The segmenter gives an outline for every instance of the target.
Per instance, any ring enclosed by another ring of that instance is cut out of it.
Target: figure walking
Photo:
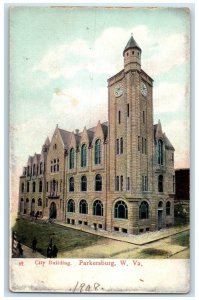
[[[49,244],[47,250],[47,258],[51,258],[52,256],[52,246],[53,245]]]
[[[20,241],[19,241],[17,245],[18,255],[20,257],[24,256],[23,255],[23,251]]]
[[[35,236],[32,241],[32,252],[36,252],[37,240]]]
[[[52,251],[52,256],[53,258],[57,258],[58,248],[57,249],[56,245],[54,245]]]

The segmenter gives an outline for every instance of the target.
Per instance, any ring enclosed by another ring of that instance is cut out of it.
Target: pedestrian
[[[36,252],[37,240],[35,236],[32,241],[32,252]]]
[[[52,256],[52,248],[51,244],[49,244],[47,250],[47,258],[51,258]]]
[[[19,257],[23,256],[23,251],[22,246],[20,241],[18,241],[17,245],[18,255]]]
[[[57,249],[56,245],[54,245],[52,251],[52,256],[53,258],[57,258],[58,248]]]

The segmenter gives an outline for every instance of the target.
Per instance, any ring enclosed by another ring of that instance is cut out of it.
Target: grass
[[[184,231],[186,232],[183,232],[180,234],[175,235],[171,237],[171,242],[172,244],[176,244],[184,247],[189,247],[190,242],[190,238],[189,231]]]
[[[158,256],[159,257],[166,257],[171,253],[165,250],[153,248],[145,248],[147,249],[143,249],[140,253],[140,258],[149,258],[153,257],[154,258]]]
[[[17,232],[17,237],[21,242],[29,247],[31,247],[32,240],[35,235],[38,242],[37,246],[37,250],[46,257],[46,250],[50,242],[51,237],[53,240],[53,244],[57,244],[56,245],[60,252],[68,251],[73,249],[82,248],[95,244],[99,241],[104,239],[104,238],[96,235],[92,235],[87,233],[76,230],[65,228],[55,224],[49,224],[36,222],[23,219],[18,219],[12,229]]]

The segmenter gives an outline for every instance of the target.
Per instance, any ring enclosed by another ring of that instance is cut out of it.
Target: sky
[[[18,193],[18,178],[27,162],[28,156],[41,152],[41,148],[47,136],[51,138],[57,124],[61,128],[71,131],[96,126],[99,119],[102,123],[108,120],[108,104],[107,79],[123,69],[123,51],[132,33],[136,41],[142,50],[142,69],[154,79],[154,89],[153,93],[154,125],[160,119],[162,127],[175,149],[175,168],[182,168],[189,167],[190,111],[190,37],[189,10],[177,8],[106,8],[22,7],[11,8],[10,15],[10,132],[11,182],[13,197]]]

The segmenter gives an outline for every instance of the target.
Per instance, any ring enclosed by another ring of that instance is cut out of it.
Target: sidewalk
[[[64,227],[89,233],[94,235],[103,236],[103,237],[119,241],[121,241],[129,243],[136,245],[145,245],[161,239],[163,239],[176,234],[189,230],[189,225],[178,227],[165,228],[158,231],[142,233],[143,234],[136,235],[124,234],[120,233],[120,234],[112,232],[108,232],[103,230],[96,230],[84,227],[82,228],[81,226],[75,225],[66,224],[61,222],[55,221],[54,224]]]
[[[37,252],[32,252],[32,249],[23,244],[22,243],[23,255],[24,256],[16,257],[14,258],[45,258],[45,256],[44,256],[40,253],[36,251]]]

